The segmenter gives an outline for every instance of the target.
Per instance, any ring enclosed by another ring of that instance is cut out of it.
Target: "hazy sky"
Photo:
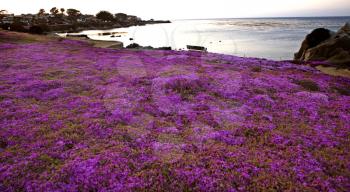
[[[40,8],[44,8],[48,11],[51,7],[75,8],[86,14],[94,14],[100,10],[107,10],[114,13],[121,12],[137,15],[145,19],[155,18],[156,19],[175,19],[198,18],[222,18],[245,17],[269,17],[292,16],[341,16],[350,15],[350,0],[209,0],[176,0],[172,1],[160,0],[75,0],[0,0],[0,9],[5,9],[13,13],[36,13]]]

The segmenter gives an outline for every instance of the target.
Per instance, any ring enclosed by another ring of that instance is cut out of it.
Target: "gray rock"
[[[133,43],[125,47],[128,49],[137,49],[152,50],[172,50],[171,47],[163,47],[155,48],[151,46],[142,46],[136,43]]]
[[[136,43],[133,43],[125,47],[128,49],[135,49],[142,48],[142,46],[140,46],[140,45]]]
[[[309,34],[307,35],[305,39],[302,43],[300,50],[295,55],[295,59],[298,60],[303,59],[305,51],[318,45],[331,37],[331,31],[327,29],[323,28],[319,28],[314,30]]]
[[[188,46],[186,46],[188,50],[205,51],[208,51],[206,50],[208,49],[202,46],[186,45]]]
[[[350,26],[347,22],[337,33],[333,33],[328,30],[330,35],[327,39],[326,31],[320,32],[325,34],[318,33],[319,36],[315,36],[311,37],[312,33],[308,35],[306,39],[304,40],[298,53],[295,54],[295,60],[300,61],[325,61],[333,64],[340,65],[350,65]]]

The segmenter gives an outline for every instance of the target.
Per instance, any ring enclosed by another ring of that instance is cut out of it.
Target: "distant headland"
[[[38,34],[53,32],[77,32],[85,30],[102,29],[108,29],[143,25],[161,23],[171,23],[167,20],[156,20],[152,19],[148,20],[143,20],[137,16],[120,13],[113,14],[107,11],[101,11],[94,15],[84,14],[76,9],[69,9],[52,7],[47,13],[45,9],[40,9],[37,14],[25,14],[17,15],[9,13],[7,10],[0,10],[0,26],[2,29],[21,32],[28,32]]]

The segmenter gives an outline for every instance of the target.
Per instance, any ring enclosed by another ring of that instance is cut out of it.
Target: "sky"
[[[0,0],[0,10],[4,9],[16,14],[27,13],[37,13],[40,8],[45,8],[48,12],[51,7],[66,8],[74,8],[79,10],[85,14],[95,14],[101,10],[106,10],[115,13],[121,12],[138,16],[144,19],[168,19],[172,20],[177,19],[194,19],[217,18],[234,18],[257,17],[289,17],[312,16],[350,16],[350,0],[209,0],[175,0],[171,1],[161,0],[149,0],[145,1],[141,0]]]

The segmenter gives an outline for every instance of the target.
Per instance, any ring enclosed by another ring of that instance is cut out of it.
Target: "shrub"
[[[311,91],[319,91],[320,89],[317,83],[314,82],[310,80],[299,80],[295,82],[297,84],[301,86],[305,89]]]
[[[29,33],[36,34],[43,34],[44,31],[43,30],[40,26],[31,26],[29,30]]]
[[[1,28],[4,30],[9,30],[10,24],[1,24]]]
[[[186,100],[200,92],[205,90],[205,89],[201,81],[199,80],[180,79],[176,79],[172,81],[165,85],[165,88],[174,92],[180,94],[182,99]]]
[[[113,13],[112,15],[110,12],[106,11],[100,11],[100,12],[96,14],[96,18],[104,21],[113,21],[114,19]]]
[[[27,31],[24,26],[23,24],[19,23],[14,23],[10,25],[10,30],[12,31],[23,32],[27,32]]]
[[[46,24],[41,24],[39,25],[35,25],[30,27],[29,32],[29,33],[36,34],[42,34],[51,30],[49,28]]]

